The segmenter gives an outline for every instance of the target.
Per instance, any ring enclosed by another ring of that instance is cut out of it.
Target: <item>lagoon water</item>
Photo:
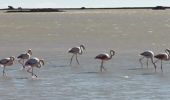
[[[162,53],[166,48],[170,48],[170,10],[70,10],[65,12],[54,13],[8,13],[0,12],[0,58],[8,57],[12,55],[17,57],[20,53],[24,52],[31,47],[34,56],[45,59],[45,66],[39,69],[34,70],[38,77],[37,79],[32,79],[30,74],[23,70],[21,70],[21,64],[20,66],[16,60],[14,65],[10,67],[7,67],[7,77],[0,76],[0,100],[28,100],[32,99],[37,100],[116,100],[169,100],[170,96],[170,61],[163,62],[163,66],[164,72],[162,73],[160,69],[160,63],[156,63],[158,67],[157,72],[154,72],[154,68],[150,62],[148,70],[146,66],[142,69],[138,60],[140,58],[139,54],[146,50],[151,50],[155,52],[155,54]],[[72,55],[67,53],[69,48],[80,45],[81,44],[85,44],[86,50],[83,55],[79,56],[80,65],[78,66],[74,58],[72,65],[69,65],[70,59]],[[95,60],[94,57],[100,53],[109,52],[110,48],[116,51],[116,53],[112,60],[106,62],[104,65],[107,71],[101,73],[99,67],[101,62],[99,60]],[[144,64],[147,62],[144,59]]]

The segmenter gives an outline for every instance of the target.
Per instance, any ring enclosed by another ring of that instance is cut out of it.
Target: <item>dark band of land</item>
[[[89,10],[104,9],[146,9],[159,10],[163,10],[170,9],[170,7],[159,6],[153,7],[124,7],[110,8],[88,8],[84,7],[78,8],[20,8],[22,7],[16,8],[11,7],[13,6],[8,6],[8,8],[2,9],[0,9],[1,10],[6,10],[7,13],[14,12],[63,12],[65,10],[85,10],[83,9]]]

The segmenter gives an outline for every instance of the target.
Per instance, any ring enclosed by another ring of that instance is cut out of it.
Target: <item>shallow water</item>
[[[70,11],[58,13],[6,13],[0,12],[0,58],[11,56],[17,56],[29,48],[33,49],[33,56],[45,59],[45,65],[40,69],[36,69],[34,70],[38,77],[37,79],[32,79],[30,74],[23,70],[20,71],[21,67],[16,60],[14,65],[7,68],[7,77],[0,77],[0,96],[2,100],[11,100],[15,99],[19,100],[21,99],[28,100],[32,99],[41,100],[52,100],[57,98],[59,100],[88,100],[86,99],[95,100],[158,100],[162,99],[165,100],[169,100],[170,86],[170,69],[168,61],[163,63],[164,72],[162,73],[159,67],[155,73],[153,66],[149,62],[149,68],[141,68],[138,59],[140,58],[139,54],[145,50],[151,50],[156,53],[164,52],[164,49],[170,47],[169,41],[170,33],[170,11],[168,10],[163,11],[147,10],[91,10],[93,11],[86,10],[81,11]],[[77,65],[75,59],[73,61],[73,65],[69,65],[71,54],[67,54],[68,48],[81,44],[85,44],[86,50],[83,55],[79,56],[80,65]],[[104,64],[107,71],[101,73],[99,69],[100,61],[93,58],[98,54],[104,52],[109,52],[110,49],[117,51],[113,59]],[[159,62],[156,66],[160,66]]]

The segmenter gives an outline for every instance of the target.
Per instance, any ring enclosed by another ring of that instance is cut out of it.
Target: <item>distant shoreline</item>
[[[18,7],[20,8],[14,8],[11,6],[8,8],[0,9],[0,10],[4,10],[8,13],[10,13],[14,12],[12,13],[17,12],[64,12],[66,10],[95,10],[100,9],[98,10],[111,9],[146,9],[159,10],[163,10],[170,9],[170,7],[159,6],[153,7],[123,7],[109,8],[88,8],[84,7],[78,8],[24,8]]]

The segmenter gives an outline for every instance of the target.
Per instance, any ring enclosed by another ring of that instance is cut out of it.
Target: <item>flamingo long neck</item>
[[[83,53],[83,47],[80,46],[80,50],[79,54],[82,55]]]
[[[83,51],[81,49],[79,54],[82,55],[83,53]]]
[[[43,66],[44,64],[44,60],[40,60],[40,62]]]
[[[152,56],[151,59],[151,61],[154,65],[154,60]]]
[[[165,50],[165,51],[168,56],[167,60],[170,60],[170,52],[167,50]]]
[[[41,68],[42,64],[41,65],[41,61],[38,62],[36,67],[39,68]]]
[[[40,67],[42,66],[40,62],[37,66],[37,68],[42,68]]]
[[[110,52],[110,57],[107,59],[112,59],[113,56]]]
[[[114,57],[115,52],[112,50],[110,50],[110,55],[109,59],[112,59],[113,55]]]
[[[16,59],[14,57],[10,57],[10,61],[14,61]]]
[[[113,55],[110,54],[109,60],[110,59],[112,59]]]
[[[30,51],[26,52],[30,55],[32,55],[32,52]]]

